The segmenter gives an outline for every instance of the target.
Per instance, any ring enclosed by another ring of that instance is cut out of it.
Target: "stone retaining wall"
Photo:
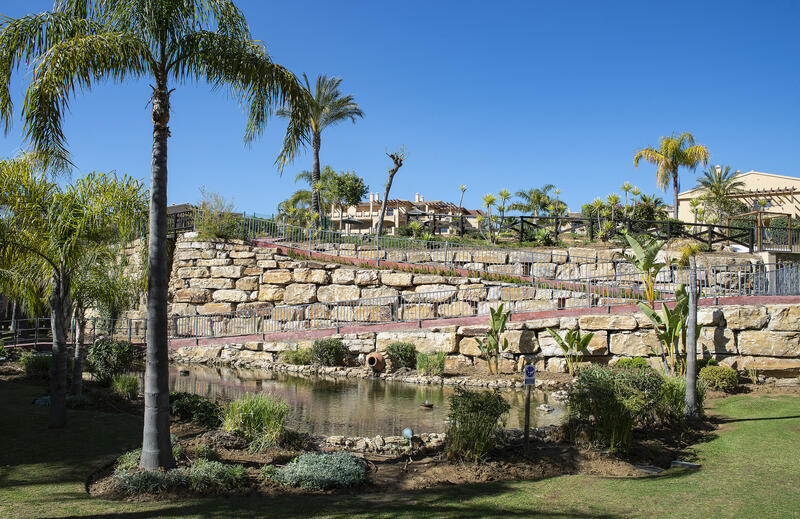
[[[698,315],[698,324],[702,327],[697,344],[703,355],[740,370],[755,368],[762,374],[770,376],[793,376],[800,373],[800,305],[777,304],[769,305],[702,307]],[[576,317],[556,317],[525,321],[509,322],[504,336],[510,346],[502,355],[500,366],[502,373],[518,372],[525,363],[534,363],[540,371],[565,372],[566,365],[562,352],[546,328],[558,329],[562,334],[574,327],[595,333],[583,361],[614,365],[622,357],[644,356],[655,367],[660,366],[660,359],[656,354],[658,342],[652,325],[642,313],[634,314],[601,314]],[[403,341],[414,343],[419,353],[446,351],[445,373],[451,375],[486,371],[486,361],[479,356],[478,339],[485,336],[489,326],[473,325],[432,328],[408,331],[377,332],[339,335],[350,353],[353,365],[363,366],[366,355],[374,351],[383,352],[390,343]],[[311,348],[312,340],[294,340],[281,342],[254,341],[245,343],[181,348],[172,353],[173,360],[186,362],[215,363],[257,368],[273,367],[280,359],[280,353],[287,350]]]

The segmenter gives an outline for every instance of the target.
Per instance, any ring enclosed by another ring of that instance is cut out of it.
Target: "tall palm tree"
[[[487,214],[486,221],[489,234],[490,243],[494,243],[493,217],[491,213],[491,208],[496,205],[497,198],[491,193],[487,193],[482,197],[483,205],[487,209]]]
[[[714,210],[717,222],[722,221],[727,209],[733,206],[733,199],[729,196],[744,191],[745,183],[739,179],[740,171],[731,171],[731,166],[727,165],[723,168],[710,167],[704,172],[704,176],[698,180],[698,184],[704,193],[703,196]]]
[[[642,193],[640,189],[636,186],[635,186],[631,189],[630,193],[634,196],[633,200],[634,206],[635,207],[637,203],[637,197],[639,197]]]
[[[637,169],[641,159],[657,166],[657,183],[662,190],[666,190],[671,183],[674,191],[673,218],[678,219],[679,167],[686,167],[694,170],[700,164],[706,165],[710,157],[706,146],[695,144],[695,140],[691,133],[685,132],[676,137],[674,133],[668,137],[662,137],[658,148],[649,147],[638,150],[634,156],[634,165]]]
[[[309,209],[313,209],[313,202],[315,193],[319,195],[318,199],[320,215],[325,214],[330,210],[332,203],[332,193],[329,188],[333,178],[337,175],[333,168],[329,164],[321,169],[318,179],[315,184],[313,172],[305,170],[299,173],[295,177],[295,183],[302,181],[306,182],[310,188],[309,190],[299,190],[292,196],[294,197],[303,191],[302,199],[309,198]]]
[[[615,193],[613,193],[608,195],[606,202],[607,202],[611,210],[611,218],[613,223],[615,220],[616,212],[616,208],[619,204],[621,200],[619,196]]]
[[[548,184],[540,188],[535,188],[516,192],[515,196],[521,199],[521,202],[517,202],[511,205],[509,209],[531,214],[538,217],[542,211],[546,209],[550,202],[549,191],[556,188],[553,184]]]
[[[621,189],[625,194],[625,202],[624,209],[627,214],[628,204],[628,197],[629,193],[633,190],[634,186],[630,183],[631,182],[625,181],[621,187]]]
[[[152,91],[150,98],[153,127],[149,226],[147,352],[145,383],[145,404],[141,466],[146,469],[174,466],[169,433],[169,398],[167,340],[167,297],[168,281],[166,236],[167,158],[172,84],[204,79],[215,88],[227,88],[245,107],[249,116],[244,138],[249,142],[260,135],[274,106],[285,106],[292,114],[276,164],[282,169],[306,139],[307,105],[306,93],[291,72],[271,60],[263,44],[252,39],[245,17],[231,0],[56,0],[53,11],[3,21],[0,30],[0,115],[7,128],[13,115],[9,87],[11,73],[24,62],[35,64],[23,107],[26,135],[36,149],[49,150],[57,167],[70,165],[61,118],[76,90],[87,91],[97,82],[109,80],[150,79]]]
[[[125,243],[145,216],[146,196],[142,184],[132,179],[92,173],[63,188],[42,173],[42,163],[32,159],[30,155],[23,155],[14,159],[0,161],[0,204],[5,210],[0,222],[0,277],[5,283],[27,288],[29,293],[39,293],[49,306],[53,339],[50,375],[50,427],[63,427],[66,422],[66,349],[73,308],[73,280],[86,265],[86,258],[92,257],[97,249],[106,246],[109,241],[118,239]]]
[[[311,133],[311,140],[313,156],[312,173],[312,187],[317,185],[321,177],[320,169],[319,154],[321,146],[321,134],[324,129],[348,119],[355,123],[357,118],[363,118],[363,113],[352,95],[343,95],[339,88],[342,80],[336,77],[330,78],[324,75],[318,75],[313,91],[308,77],[304,74],[303,76],[307,93],[309,108],[307,126]],[[319,190],[314,187],[312,191],[312,211],[322,215]],[[292,112],[281,109],[276,113],[283,117],[292,117]]]
[[[464,214],[463,207],[463,198],[466,191],[468,189],[467,186],[462,184],[459,187],[461,193],[459,203],[459,217],[460,215],[459,224],[459,231],[461,235],[463,235],[464,223],[463,212]]]

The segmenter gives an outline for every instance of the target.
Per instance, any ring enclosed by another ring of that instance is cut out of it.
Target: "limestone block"
[[[528,312],[548,310],[554,310],[558,308],[558,302],[555,300],[525,300],[521,301],[506,304],[506,310],[512,310],[516,312]]]
[[[239,303],[236,307],[237,313],[247,311],[250,313],[255,312],[260,313],[264,313],[264,311],[273,307],[274,306],[271,302],[267,302],[251,301],[252,302]]]
[[[247,277],[254,276],[258,276],[260,280],[260,276],[263,272],[263,269],[260,267],[254,267],[250,266],[252,267],[245,267],[243,270],[243,276]]]
[[[455,251],[449,250],[451,251],[435,251],[431,252],[431,261],[439,263],[449,263],[453,262],[455,255]]]
[[[240,259],[255,258],[256,253],[253,251],[234,251],[230,253],[230,257],[234,259]]]
[[[404,251],[393,250],[387,251],[386,258],[389,261],[402,262],[406,262],[406,254]]]
[[[331,306],[329,310],[330,312],[330,318],[335,321],[344,322],[350,322],[354,320],[354,314],[352,306]]]
[[[417,301],[428,302],[442,303],[450,301],[456,296],[457,288],[449,285],[439,284],[431,284],[429,285],[418,285],[415,289],[416,295],[414,296]]]
[[[507,374],[516,372],[516,362],[510,359],[500,358],[498,362],[498,369],[500,373]],[[473,358],[474,370],[481,373],[489,374],[487,361],[482,358],[477,357]]]
[[[215,290],[220,289],[232,289],[235,285],[233,279],[227,278],[198,278],[189,280],[189,286],[193,288],[211,289]]]
[[[281,306],[275,307],[271,310],[271,319],[277,321],[292,321],[304,318],[303,317],[303,309],[296,307]]]
[[[445,375],[456,375],[463,374],[472,369],[472,360],[469,358],[462,355],[449,355],[445,358],[444,371]]]
[[[481,272],[485,270],[485,264],[481,263],[471,262],[463,264],[463,268],[465,269],[473,271],[477,271]]]
[[[170,315],[189,316],[197,314],[197,306],[192,304],[186,303],[174,303],[170,305],[169,314]]]
[[[531,267],[531,275],[538,278],[553,279],[556,277],[556,264],[552,263],[534,263]]]
[[[549,253],[547,254],[548,260],[544,260],[537,250],[537,252],[519,251],[513,251],[509,253],[508,258],[508,262],[514,264],[526,264],[547,261],[549,261]]]
[[[282,301],[284,297],[285,289],[282,287],[271,285],[261,285],[259,289],[258,296],[258,301],[266,301],[271,302],[278,301]]]
[[[720,361],[720,365],[728,366],[741,371],[749,368],[753,368],[757,369],[759,373],[766,376],[787,377],[797,376],[800,372],[800,359],[768,357],[738,356],[731,356]]]
[[[251,276],[247,277],[243,277],[237,280],[236,281],[235,285],[238,290],[254,291],[259,289],[259,278],[256,276]]]
[[[462,355],[470,357],[473,357],[482,355],[479,345],[482,339],[475,337],[463,337],[459,340],[458,347],[458,352]]]
[[[241,290],[229,289],[221,289],[213,292],[212,296],[212,300],[216,301],[227,302],[245,302],[249,300],[249,293],[245,291]]]
[[[438,304],[437,311],[438,315],[442,317],[457,317],[474,315],[476,310],[471,303],[464,301],[455,301],[457,302]]]
[[[267,284],[286,285],[292,282],[292,276],[290,271],[286,269],[276,269],[265,271],[262,275],[262,283]]]
[[[305,304],[315,302],[316,300],[317,285],[310,283],[296,283],[288,285],[285,289],[283,300],[285,304]]]
[[[209,269],[206,267],[182,267],[177,269],[177,277],[182,279],[199,278],[205,278],[209,277]]]
[[[379,332],[376,337],[376,350],[385,350],[388,345],[394,342],[409,342],[415,344],[417,351],[423,353],[430,353],[438,351],[443,351],[449,353],[455,353],[457,349],[456,335],[455,332],[408,331],[404,332]]]
[[[794,304],[789,305],[768,305],[767,309],[770,315],[769,329],[776,331],[800,331],[800,305]]]
[[[228,266],[211,267],[211,276],[217,278],[232,278],[236,279],[242,277],[243,266],[230,265]]]
[[[524,322],[524,329],[529,330],[543,330],[547,328],[557,328],[561,327],[566,328],[570,328],[564,326],[561,324],[564,320],[569,318],[562,318],[554,317],[552,318],[545,318],[528,320]]]
[[[258,332],[259,319],[255,317],[233,317],[235,318],[226,319],[227,323],[227,333],[230,335],[246,335]]]
[[[566,263],[568,264],[558,265],[556,273],[556,279],[565,280],[577,280],[581,278],[580,266],[576,264],[572,263]]]
[[[523,266],[520,264],[490,264],[487,266],[487,270],[489,273],[506,275],[513,276],[523,276]]]
[[[731,329],[716,327],[703,327],[700,332],[697,345],[698,353],[702,352],[706,352],[713,357],[720,355],[729,355],[737,353],[734,333]]]
[[[746,330],[738,333],[737,340],[739,353],[743,355],[755,355],[777,357],[800,357],[800,332],[768,331],[754,331]]]
[[[547,371],[554,373],[563,373],[567,372],[567,366],[565,358],[556,357],[551,358],[547,359]]]
[[[423,263],[431,261],[430,253],[426,252],[414,251],[416,252],[406,252],[406,261],[409,263]]]
[[[392,319],[392,310],[390,306],[374,305],[361,305],[353,308],[353,320],[360,322],[384,322]]]
[[[731,306],[723,308],[723,313],[726,321],[727,327],[733,330],[760,329],[764,327],[770,319],[765,306]]]
[[[355,279],[355,270],[348,268],[338,268],[332,272],[331,279],[332,277],[332,283],[342,285],[353,284]]]
[[[399,291],[397,289],[383,286],[384,287],[370,288],[365,288],[361,290],[361,299],[378,298],[395,298],[399,295]],[[391,301],[387,299],[381,303],[387,304]]]
[[[482,301],[486,299],[488,291],[487,287],[485,285],[478,283],[469,283],[465,284],[459,285],[459,290],[457,296],[458,299],[464,301]]]
[[[322,269],[298,268],[293,271],[292,275],[295,282],[300,283],[328,284],[329,280],[328,272]]]
[[[570,247],[568,250],[569,258],[570,262],[575,263],[585,263],[596,262],[597,258],[597,249],[585,248]]]
[[[314,320],[319,319],[328,319],[330,316],[330,310],[327,304],[313,304],[306,307],[305,318]]]
[[[179,317],[174,319],[175,330],[178,336],[199,337],[204,337],[213,335],[212,331],[212,322],[208,319],[201,319],[189,317]]]
[[[258,260],[256,263],[257,266],[262,268],[269,269],[273,269],[277,268],[277,261],[270,259],[266,260]]]
[[[610,330],[614,331],[623,330],[634,330],[638,327],[638,323],[635,317],[630,315],[588,315],[582,316],[578,319],[579,326],[583,330]]]
[[[508,259],[508,254],[506,251],[496,250],[478,250],[473,253],[473,261],[488,264],[505,264]]]
[[[533,286],[505,286],[500,288],[499,293],[499,297],[504,301],[512,301],[535,300],[536,290]]]
[[[619,332],[611,334],[610,345],[610,352],[615,355],[632,356],[643,356],[656,355],[660,350],[660,343],[653,330],[645,332],[644,331],[636,332]]]
[[[435,317],[435,309],[433,304],[429,303],[419,303],[417,304],[403,304],[400,308],[400,319],[405,320],[409,320],[430,319]]]
[[[611,249],[600,249],[596,251],[597,255],[598,261],[611,261],[623,259],[622,258],[623,249],[619,248],[615,248]]]
[[[331,302],[350,301],[357,300],[360,295],[360,288],[352,285],[344,285],[332,284],[334,285],[320,286],[317,291],[317,300],[321,302]]]
[[[204,303],[211,300],[211,294],[209,290],[197,288],[183,288],[185,289],[176,290],[174,294],[173,301],[175,302],[198,303]]]
[[[445,283],[446,280],[444,276],[432,274],[416,274],[413,278],[413,285],[419,285],[440,284]]]
[[[174,253],[174,259],[180,261],[196,259],[201,259],[202,255],[201,251],[192,249],[176,249]]]
[[[412,286],[412,273],[394,272],[381,272],[381,283],[388,286],[393,287],[405,288]]]
[[[501,336],[501,341],[508,340],[508,347],[502,353],[523,354],[533,354],[539,351],[539,345],[536,332],[531,330],[514,330],[504,332]]]
[[[373,270],[358,270],[355,274],[355,284],[359,286],[366,286],[377,285],[379,276],[377,271]]]
[[[453,261],[459,263],[468,263],[473,261],[472,252],[467,250],[457,250],[453,258]]]
[[[225,259],[214,258],[210,259],[198,259],[195,264],[199,267],[205,267],[224,266],[233,264],[231,259]]]
[[[207,303],[203,305],[197,307],[197,313],[204,315],[213,314],[219,314],[230,313],[232,310],[232,304],[228,302],[216,302],[212,303]]]

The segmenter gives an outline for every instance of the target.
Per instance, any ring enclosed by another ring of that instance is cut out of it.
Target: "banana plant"
[[[661,355],[665,373],[671,372],[676,375],[683,374],[685,365],[685,357],[687,336],[688,304],[688,293],[684,285],[680,285],[676,293],[677,302],[674,308],[670,309],[666,304],[662,305],[661,314],[641,302],[637,303],[642,312],[654,323],[655,332],[661,346]],[[698,335],[701,327],[697,326]]]
[[[557,331],[547,327],[547,330],[556,342],[564,354],[565,359],[570,376],[574,376],[578,355],[587,351],[588,345],[594,336],[593,332],[582,334],[580,329],[576,327],[568,331],[563,338]]]
[[[655,261],[659,252],[665,244],[663,240],[652,239],[642,245],[635,237],[626,233],[624,235],[634,253],[635,254],[624,254],[625,259],[631,263],[639,272],[644,286],[645,294],[649,308],[654,311],[656,297],[655,282],[656,278],[659,273],[666,265],[666,263]]]
[[[499,357],[500,352],[508,348],[508,341],[506,338],[500,339],[500,335],[505,331],[506,323],[510,315],[510,311],[504,312],[504,304],[501,303],[496,310],[490,307],[490,329],[485,340],[479,340],[478,346],[487,361],[489,374],[498,373]]]

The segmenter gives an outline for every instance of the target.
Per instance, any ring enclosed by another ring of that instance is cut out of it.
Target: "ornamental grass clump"
[[[273,467],[269,465],[262,468],[261,475],[267,479],[273,479],[284,485],[316,490],[322,490],[357,486],[367,482],[366,468],[364,462],[349,452],[341,451],[332,453],[309,453],[303,454],[290,463],[277,469],[266,467]]]
[[[260,452],[280,442],[285,432],[285,423],[289,410],[288,403],[266,394],[248,394],[242,398],[232,402],[223,410],[222,417],[223,429],[240,435],[249,441],[249,449],[253,452]]]
[[[449,426],[447,432],[447,441],[446,448],[448,457],[452,459],[463,459],[471,461],[479,461],[485,458],[496,443],[499,428],[505,425],[505,415],[510,411],[510,406],[497,390],[493,391],[469,390],[458,386],[450,400],[450,410],[448,414]]]
[[[415,369],[417,362],[417,353],[415,345],[411,343],[396,342],[386,346],[386,352],[392,363],[394,369],[406,368],[411,369]]]
[[[416,368],[419,373],[426,376],[442,376],[444,372],[445,360],[447,356],[447,352],[435,352],[430,354],[420,353],[416,354]]]
[[[116,375],[112,378],[111,387],[114,392],[123,398],[134,400],[138,397],[139,387],[139,381],[137,376],[132,374],[124,374],[120,375]]]
[[[312,362],[312,351],[309,349],[301,349],[297,350],[289,350],[281,353],[280,358],[284,363],[295,365],[310,365]]]
[[[333,338],[328,338],[324,339],[319,339],[315,340],[312,346],[312,360],[316,363],[325,366],[339,366],[343,365],[347,351],[341,339]]]
[[[142,493],[155,494],[171,491],[180,488],[190,489],[196,492],[203,493],[222,490],[230,490],[239,484],[245,476],[245,468],[241,465],[235,465],[202,459],[198,459],[189,467],[176,468],[166,471],[157,471],[137,470],[135,466],[131,467],[122,467],[118,464],[113,476],[114,483],[117,489],[128,494],[138,494]]]

